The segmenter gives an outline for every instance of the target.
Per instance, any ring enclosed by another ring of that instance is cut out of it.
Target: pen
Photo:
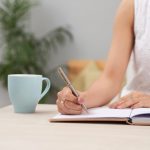
[[[61,77],[70,89],[75,96],[78,97],[79,97],[79,94],[75,89],[66,75],[61,67],[59,67],[58,70],[58,72]],[[81,104],[82,107],[85,112],[88,113],[88,111],[85,105],[83,104]]]

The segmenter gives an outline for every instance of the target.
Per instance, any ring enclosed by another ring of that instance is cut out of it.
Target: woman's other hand
[[[149,108],[150,106],[150,95],[145,94],[140,92],[132,92],[132,93],[126,96],[122,97],[119,101],[115,102],[114,103],[109,105],[110,108],[120,109],[129,108],[134,108],[132,109],[137,108],[144,108],[142,107],[147,108]]]
[[[68,115],[72,114],[77,115],[82,113],[82,108],[80,104],[78,102],[78,98],[73,95],[71,91],[68,87],[64,87],[62,91],[58,92],[57,97],[57,102],[56,100],[58,111],[62,114]]]

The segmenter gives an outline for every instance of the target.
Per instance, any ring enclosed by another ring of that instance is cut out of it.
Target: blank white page
[[[132,109],[114,109],[99,107],[100,108],[96,108],[88,109],[89,114],[84,114],[86,113],[79,115],[63,115],[59,114],[52,118],[57,119],[79,119],[77,118],[81,119],[84,118],[82,119],[89,118],[128,118],[130,116],[131,110]]]
[[[150,108],[139,108],[137,109],[133,109],[132,113],[131,114],[131,118],[137,115],[143,115],[141,114],[145,115],[143,114],[149,114],[150,117]]]

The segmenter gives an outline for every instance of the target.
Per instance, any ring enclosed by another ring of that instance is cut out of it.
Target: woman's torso
[[[134,13],[135,11],[134,20],[134,25],[135,39],[135,43],[133,51],[131,56],[127,73],[127,83],[122,92],[121,96],[123,96],[130,93],[131,92],[135,91],[139,91],[147,93],[150,93],[150,0],[134,0]]]

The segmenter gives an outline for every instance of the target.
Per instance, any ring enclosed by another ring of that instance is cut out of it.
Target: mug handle
[[[42,93],[39,100],[41,100],[49,90],[50,88],[50,80],[49,79],[44,77],[43,79],[42,77],[42,82],[45,81],[46,81],[47,86],[46,87],[44,91]]]

